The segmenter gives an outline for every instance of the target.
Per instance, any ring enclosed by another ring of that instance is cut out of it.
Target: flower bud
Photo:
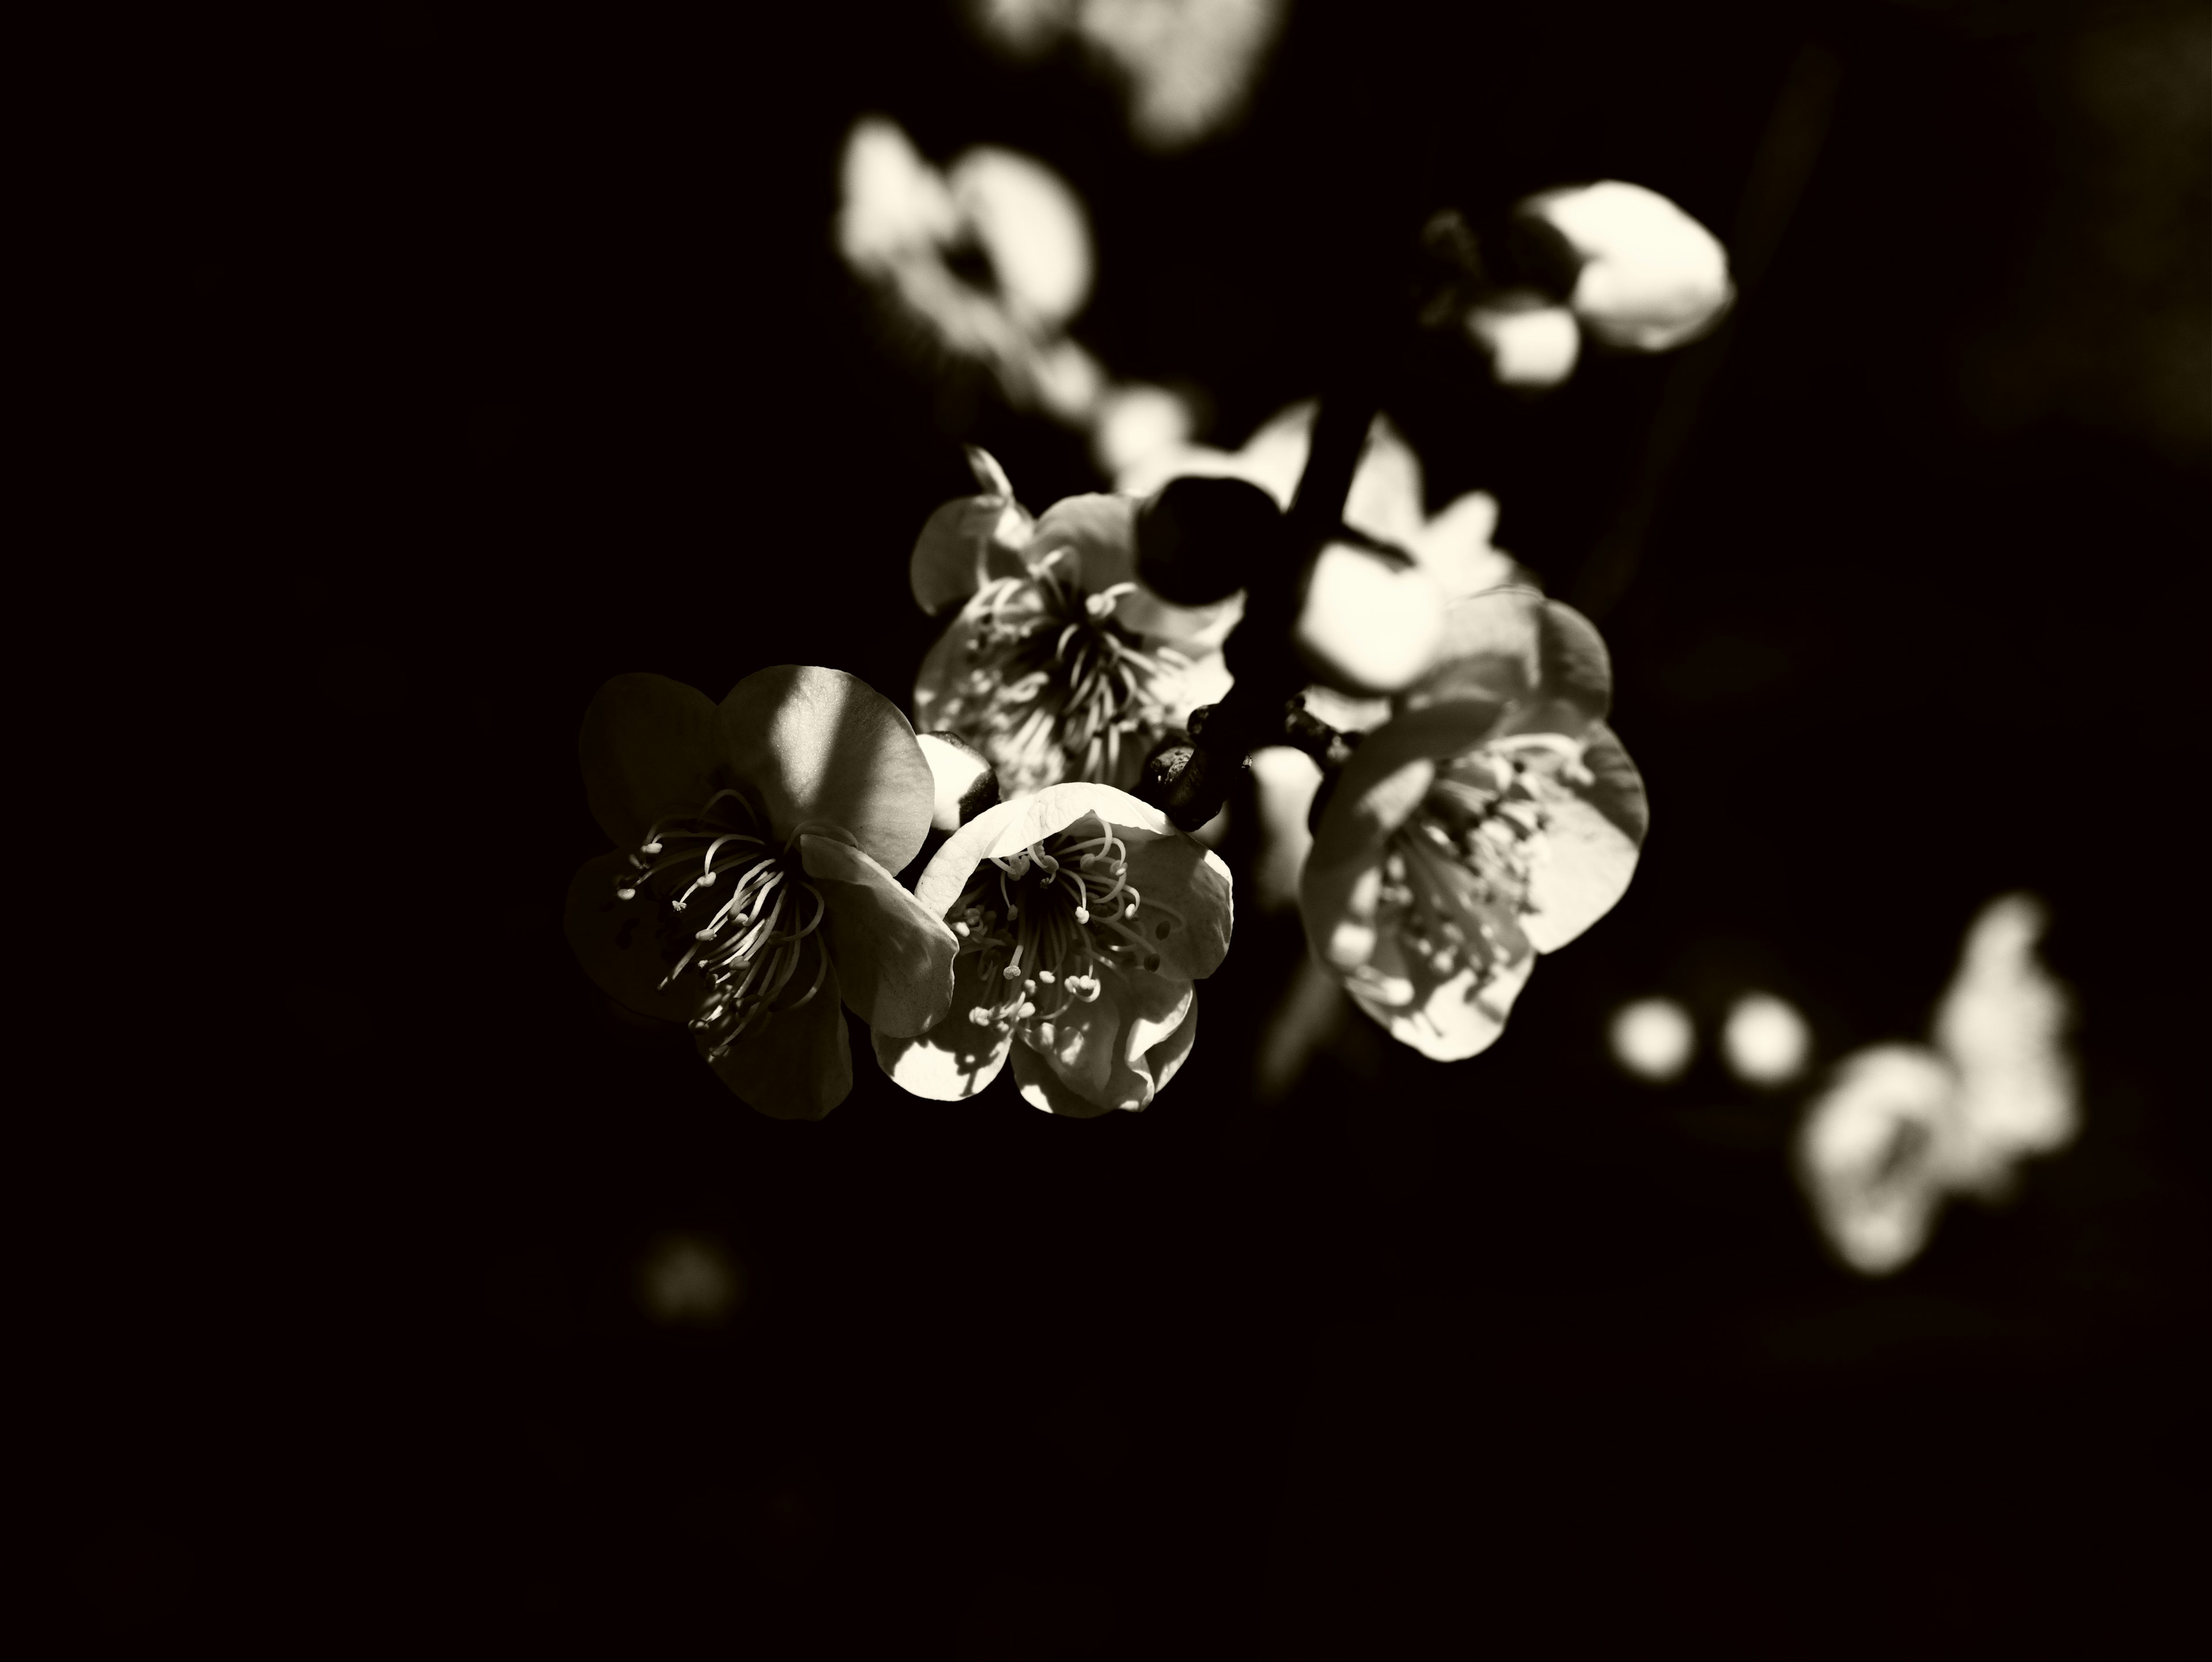
[[[1735,297],[1725,250],[1711,233],[1663,195],[1621,180],[1607,180],[1543,192],[1522,201],[1516,214],[1540,222],[1559,234],[1583,260],[1569,299],[1574,311],[1592,336],[1614,347],[1658,352],[1686,343],[1713,327]]]
[[[1523,289],[1501,296],[1498,303],[1476,306],[1467,314],[1466,327],[1489,359],[1494,379],[1504,387],[1539,390],[1565,382],[1574,369],[1579,353],[1580,332],[1574,314],[1566,307],[1541,304],[1540,297]]]
[[[1298,654],[1320,682],[1338,691],[1366,697],[1389,694],[1409,686],[1433,667],[1444,639],[1445,598],[1430,573],[1403,557],[1343,542],[1324,546],[1316,563],[1292,637]]]
[[[1272,496],[1245,479],[1224,477],[1184,477],[1173,479],[1143,503],[1136,517],[1138,570],[1146,585],[1165,600],[1185,606],[1211,605],[1249,586],[1252,575],[1278,553],[1283,517]]]

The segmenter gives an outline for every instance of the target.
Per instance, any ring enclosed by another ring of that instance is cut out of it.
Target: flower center
[[[1056,1023],[1075,1003],[1093,1003],[1102,990],[1098,971],[1158,970],[1160,961],[1155,943],[1168,938],[1172,924],[1161,916],[1142,916],[1142,896],[1127,880],[1127,848],[1095,811],[1063,831],[1006,858],[993,857],[979,865],[970,887],[948,916],[959,943],[957,956],[974,959],[992,999],[969,1010],[971,1022],[1009,1032],[1024,1028],[1047,1046],[1054,1041]]]
[[[1437,777],[1421,807],[1391,836],[1385,855],[1379,912],[1409,952],[1443,979],[1470,965],[1484,976],[1510,953],[1502,927],[1526,911],[1534,847],[1552,825],[1554,806],[1568,793],[1563,781],[1589,782],[1578,744],[1559,734],[1526,734],[1498,739],[1438,766]]]
[[[761,834],[765,829],[750,804],[734,788],[718,791],[696,814],[671,816],[657,823],[629,858],[634,872],[617,880],[617,897],[629,902],[644,890],[675,916],[706,910],[683,954],[658,984],[663,990],[686,972],[696,972],[704,984],[702,1007],[688,1025],[714,1040],[707,1060],[718,1062],[736,1041],[773,1016],[798,1009],[819,992],[830,962],[825,942],[816,934],[827,910],[821,894],[806,880],[794,848],[799,836],[818,825],[811,820],[796,829],[779,851]],[[810,937],[817,965],[804,992],[778,1006],[776,1000],[795,984]]]
[[[1187,661],[1170,648],[1148,652],[1111,616],[1118,598],[1135,587],[1128,582],[1087,595],[1057,569],[1066,549],[1055,551],[1029,576],[994,579],[970,600],[969,685],[979,698],[988,743],[978,747],[1006,760],[1026,789],[1069,778],[1109,782],[1121,771],[1123,748],[1145,747],[1173,718],[1156,685],[1170,668],[1182,668]]]

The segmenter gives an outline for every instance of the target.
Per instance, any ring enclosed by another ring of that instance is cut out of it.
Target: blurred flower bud
[[[1127,383],[1109,388],[1099,399],[1092,435],[1092,456],[1108,476],[1117,476],[1152,455],[1189,444],[1196,423],[1188,399],[1168,388],[1146,383]]]
[[[1533,290],[1511,291],[1488,303],[1476,305],[1466,314],[1466,327],[1491,362],[1493,377],[1503,387],[1533,389],[1558,386],[1571,374],[1579,356],[1580,332],[1573,312],[1564,307],[1547,304]]]
[[[1144,583],[1164,598],[1188,606],[1216,602],[1249,586],[1251,573],[1267,562],[1279,539],[1283,516],[1268,492],[1243,479],[1225,477],[1187,477],[1173,479],[1144,502],[1136,517],[1138,572]]]
[[[1662,351],[1694,339],[1717,324],[1735,296],[1725,250],[1711,233],[1665,197],[1643,187],[1615,180],[1540,192],[1520,204],[1516,214],[1554,230],[1583,261],[1569,299],[1574,313],[1595,338],[1610,345],[1640,351]]]
[[[917,741],[933,774],[935,786],[932,825],[933,830],[951,832],[1000,800],[996,774],[986,757],[953,733],[941,731],[916,734]]]
[[[1318,681],[1341,691],[1365,697],[1389,693],[1409,686],[1433,667],[1443,642],[1446,599],[1436,578],[1420,564],[1340,541],[1325,545],[1316,560],[1293,635],[1294,646]]]

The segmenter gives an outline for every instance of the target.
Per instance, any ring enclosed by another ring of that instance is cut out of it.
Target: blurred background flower
[[[1231,130],[1243,113],[1261,68],[1288,12],[1288,0],[963,0],[970,25],[993,46],[1017,62],[1034,62],[1068,39],[1079,42],[1092,69],[1118,83],[1127,101],[1128,133],[1141,147],[1157,152],[1176,152]]]

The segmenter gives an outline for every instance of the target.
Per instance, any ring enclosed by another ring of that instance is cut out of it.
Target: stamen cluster
[[[968,603],[967,691],[976,712],[978,746],[1000,766],[1004,789],[1025,792],[1069,779],[1111,782],[1136,764],[1172,723],[1173,715],[1158,685],[1169,672],[1188,666],[1182,654],[1164,646],[1149,650],[1113,617],[1115,603],[1136,585],[1125,582],[1088,594],[1060,568],[1067,551],[1060,549],[1034,566],[1027,575],[999,578],[985,583]]]
[[[1511,957],[1515,943],[1501,937],[1501,928],[1526,910],[1533,849],[1552,824],[1552,805],[1566,794],[1562,781],[1588,783],[1590,776],[1573,741],[1555,734],[1534,734],[1496,740],[1442,764],[1422,806],[1392,835],[1383,862],[1379,911],[1393,923],[1405,947],[1443,977],[1472,964],[1481,972]]]
[[[1053,1044],[1058,1022],[1076,1003],[1092,1004],[1102,992],[1099,970],[1122,976],[1133,967],[1156,971],[1161,962],[1153,943],[1167,939],[1172,926],[1165,917],[1143,918],[1142,895],[1127,881],[1127,848],[1103,819],[1093,812],[1065,830],[1012,855],[986,860],[950,916],[961,958],[971,959],[996,998],[968,1011],[973,1024],[1008,1032],[1025,1028],[1040,1044]]]
[[[816,971],[805,993],[778,1010],[774,1002],[795,980],[808,941],[822,922],[827,908],[821,893],[805,880],[793,847],[813,822],[798,827],[779,851],[759,833],[763,828],[756,810],[739,791],[723,788],[694,814],[667,817],[655,824],[629,860],[635,871],[617,880],[617,898],[630,902],[643,888],[678,915],[726,890],[727,897],[696,930],[685,951],[659,983],[663,990],[688,969],[695,969],[707,983],[702,1002],[689,1026],[714,1041],[706,1058],[717,1062],[738,1040],[774,1015],[800,1008],[820,991],[830,961],[823,942],[815,940]]]

